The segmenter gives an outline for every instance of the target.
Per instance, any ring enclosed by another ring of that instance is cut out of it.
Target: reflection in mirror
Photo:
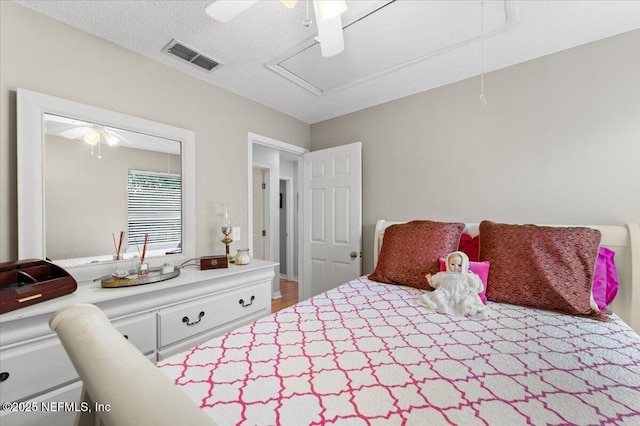
[[[139,257],[146,235],[148,236],[147,256],[151,257],[170,253],[181,253],[181,142],[53,114],[44,113],[45,133],[45,163],[44,184],[46,257],[63,266]]]
[[[78,282],[89,281],[120,269],[134,269],[143,248],[144,235],[148,234],[149,243],[145,256],[151,268],[167,263],[177,265],[195,257],[195,135],[193,131],[53,96],[17,88],[17,131],[18,259],[50,259],[66,269]],[[113,259],[120,245],[120,259]]]

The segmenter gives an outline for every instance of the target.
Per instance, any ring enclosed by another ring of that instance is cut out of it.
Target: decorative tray
[[[159,282],[174,278],[180,275],[180,268],[174,266],[173,271],[166,273],[162,273],[163,267],[150,268],[148,273],[144,275],[138,275],[136,270],[129,271],[122,276],[118,274],[114,274],[99,278],[102,288],[111,288],[135,286]]]

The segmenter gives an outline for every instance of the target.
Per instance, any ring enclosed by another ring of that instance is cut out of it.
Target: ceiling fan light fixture
[[[281,3],[285,6],[290,9],[293,9],[295,6],[297,2],[297,0],[280,0]]]
[[[348,8],[345,0],[314,0],[317,1],[319,14],[318,19],[319,23],[331,19],[343,14]]]
[[[100,139],[101,138],[100,133],[97,129],[93,128],[90,128],[85,134],[83,138],[84,141],[91,145],[95,145],[99,143]]]

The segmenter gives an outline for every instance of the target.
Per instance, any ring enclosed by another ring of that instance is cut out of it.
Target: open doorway
[[[266,234],[264,244],[264,259],[280,263],[284,268],[277,271],[272,284],[272,293],[273,305],[285,303],[292,304],[298,302],[298,287],[302,286],[299,275],[301,258],[298,252],[300,233],[298,230],[299,226],[298,191],[299,184],[298,171],[298,158],[308,150],[256,134],[249,133],[248,141],[249,171],[250,175],[248,212],[250,216],[248,223],[251,228],[249,235],[252,240],[248,243],[259,256],[260,248],[255,245],[262,237],[256,217],[262,213],[255,204],[264,203],[264,228]],[[255,168],[263,171],[266,191],[262,191],[263,198],[256,197],[257,187],[253,180],[260,181],[254,172]],[[281,225],[280,208],[280,180],[285,182],[282,205],[286,219],[285,224]],[[292,282],[295,286],[295,293],[291,292]],[[255,254],[253,258],[261,258]],[[284,301],[291,298],[295,300]],[[286,298],[282,291],[286,292]]]

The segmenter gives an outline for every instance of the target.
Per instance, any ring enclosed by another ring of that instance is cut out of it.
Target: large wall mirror
[[[47,258],[67,269],[80,281],[131,266],[140,255],[144,240],[148,240],[146,257],[152,265],[168,262],[174,264],[195,257],[194,174],[194,135],[191,131],[23,89],[18,89],[18,218],[19,258]]]

